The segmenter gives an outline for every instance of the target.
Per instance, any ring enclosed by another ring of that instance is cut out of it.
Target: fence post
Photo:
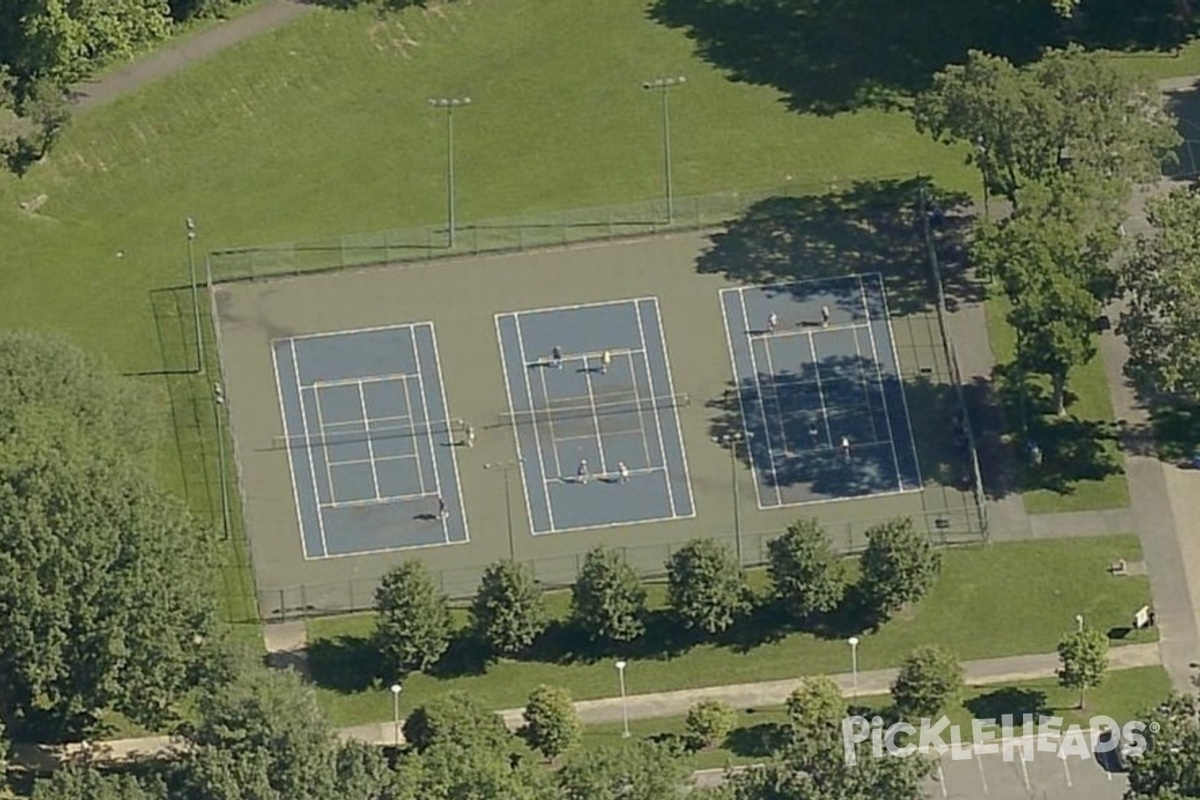
[[[306,584],[300,584],[300,591],[301,598],[300,607],[301,611],[300,618],[308,617],[309,605],[307,598],[307,588]]]
[[[281,621],[286,622],[287,620],[287,613],[286,590],[282,587],[279,591],[279,604]]]
[[[356,610],[356,607],[354,599],[353,579],[348,579],[347,581],[349,602],[349,610]]]

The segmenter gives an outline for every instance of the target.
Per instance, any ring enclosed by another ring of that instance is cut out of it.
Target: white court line
[[[810,333],[808,337],[813,364],[815,377],[821,409],[822,417],[827,433],[827,443],[830,448],[834,447],[833,440],[833,436],[829,420],[829,413],[824,398],[823,389],[821,384],[819,366],[813,335]]]
[[[527,362],[527,354],[525,350],[520,320],[520,313],[512,314],[513,317],[518,346],[522,362],[522,372],[526,386],[528,399],[530,404],[530,413],[533,420],[533,429],[539,466],[543,478],[547,477],[546,467],[541,445],[540,435],[536,421],[536,413],[533,407],[534,399],[528,368],[524,366]],[[555,529],[552,505],[548,489],[543,482],[543,492],[545,497],[548,519],[551,530]],[[513,406],[514,416],[514,432],[516,432],[516,410]],[[534,526],[534,519],[532,515],[530,517],[531,531]],[[557,449],[552,442],[555,458],[557,462]]]
[[[320,509],[321,501],[315,478],[315,467],[312,446],[307,446],[310,476],[314,495],[314,502],[317,506],[317,513],[321,543],[324,554],[328,554],[328,547],[323,522],[323,516]],[[303,426],[305,441],[310,441],[311,435],[308,427],[306,409],[304,401],[303,390],[298,389],[298,396]],[[298,387],[300,380],[300,372],[294,339],[290,343],[293,371]],[[332,500],[332,482],[330,488]]]
[[[759,408],[763,423],[765,434],[769,429],[769,424],[765,412],[765,406],[756,358],[754,353],[752,341],[747,337],[748,348],[751,362],[754,384],[759,400]],[[774,451],[768,434],[766,443],[773,479],[772,483],[775,490],[777,505],[782,503],[781,489],[775,464]],[[745,326],[749,326],[749,319],[745,301],[743,287],[737,287]]]
[[[643,447],[644,462],[649,466],[652,462],[649,447],[649,441],[646,435],[646,422],[641,400],[640,390],[638,388],[638,377],[636,371],[636,365],[632,353],[627,357],[634,396],[634,402],[636,406],[639,426]],[[648,355],[642,350],[642,362],[645,366],[648,376],[649,370]]]
[[[842,276],[830,276],[801,279],[785,283],[778,283],[761,285],[752,287],[747,287],[766,292],[772,291],[779,293],[786,291],[790,291],[793,287],[811,283],[826,284],[850,280],[858,273]],[[877,271],[872,273],[864,273],[870,275],[875,275],[882,274]]]
[[[939,759],[937,763],[938,781],[943,798],[948,797],[948,791],[946,785],[944,773],[940,759]]]
[[[662,429],[661,417],[655,412],[656,430],[664,467],[667,467],[667,457]],[[637,323],[641,347],[645,350],[647,346],[644,327],[640,311],[640,307],[635,301],[634,310]],[[668,469],[666,484],[669,504],[673,517],[677,516],[677,511]],[[656,393],[652,371],[647,357],[647,376],[651,397],[655,397]],[[663,342],[665,354],[665,339]]]
[[[1057,759],[1062,763],[1068,788],[1073,788],[1073,784],[1071,774],[1067,763],[1067,759]]]
[[[324,434],[325,427],[318,390],[313,389],[314,404],[317,416],[318,434],[326,470],[331,502],[336,500],[336,489],[332,475],[332,467],[329,456],[328,447],[328,437]],[[313,444],[309,444],[310,450],[315,448]]]
[[[591,408],[595,439],[600,461],[599,465],[601,474],[607,474],[607,469],[603,441],[600,429],[599,414],[598,416],[590,369],[587,367],[587,361],[585,358],[584,363],[584,368],[585,382],[587,386],[589,403]]]
[[[502,370],[502,380],[504,385],[509,408],[512,413],[512,428],[515,453],[515,462],[521,466],[521,482],[522,492],[532,535],[534,527],[534,522],[529,495],[530,487],[524,470],[524,454],[521,447],[521,441],[517,424],[517,416],[509,380],[510,376],[504,351],[504,342],[501,334],[500,323],[501,314],[494,314],[494,323]],[[522,363],[521,368],[526,377],[526,381],[528,386],[527,378],[528,368]],[[544,491],[547,497],[547,505],[549,505],[548,490],[543,486]],[[516,322],[515,316],[510,314],[505,316],[513,316],[515,328]],[[545,477],[544,465],[541,474]]]
[[[769,344],[764,344],[764,350],[772,393],[776,410],[778,425],[782,442],[785,456],[791,456],[792,452],[789,447],[786,429],[784,425],[784,415],[778,386],[775,380],[776,374],[771,356]],[[750,348],[754,348],[754,343],[751,339]]]
[[[445,421],[448,434],[450,426],[450,411],[447,399],[435,329],[432,322],[428,322],[430,337],[434,352],[436,372],[442,404],[446,417]],[[458,468],[456,447],[451,446],[450,454],[456,487],[459,513],[461,517],[464,542],[470,541],[466,507],[463,499],[461,475]],[[432,434],[427,434],[432,446]],[[450,542],[447,528],[446,543]]]
[[[408,329],[412,328],[412,324],[391,324],[387,325],[373,326],[335,331],[330,331],[306,334],[300,334],[288,337],[293,340],[304,339],[325,338],[375,332],[384,331]]]
[[[415,329],[410,327],[409,332],[417,373],[417,379],[424,419],[427,431],[431,429],[428,404],[428,396],[426,392],[422,374],[423,371],[418,347],[415,336]],[[433,467],[434,490],[439,498],[442,493],[439,470],[432,435],[427,433],[424,437],[418,437],[417,447],[421,446],[418,441],[423,438],[428,448]],[[443,531],[443,537],[445,541],[449,541],[449,536],[446,517],[442,516],[439,520]],[[422,483],[421,489],[425,488]]]
[[[913,467],[916,472],[916,486],[919,490],[923,485],[923,480],[920,473],[920,463],[917,451],[917,447],[911,424],[911,416],[907,401],[907,393],[904,388],[901,372],[901,366],[896,346],[896,338],[890,314],[882,273],[867,273],[873,275],[878,279],[881,299],[883,303],[885,318],[897,373],[896,379],[900,384],[900,392],[908,429],[913,458]]]
[[[350,385],[359,386],[366,383],[375,383],[389,381],[402,380],[411,376],[406,373],[391,373],[389,374],[356,378],[345,378],[317,381],[307,385],[311,388],[333,388]]]
[[[867,408],[867,414],[871,424],[873,437],[878,440],[878,431],[874,421],[873,412],[869,395],[869,387],[863,363],[864,358],[859,343],[856,332],[854,338],[855,342],[856,354],[858,360],[859,382],[863,392]],[[864,310],[866,310],[865,292],[862,296],[864,306]],[[884,397],[884,403],[886,408],[886,397]],[[882,385],[880,388],[882,394]]]
[[[543,307],[507,312],[502,312],[495,316],[509,316],[518,317],[522,315],[531,316],[543,313],[618,305],[634,304],[636,309],[636,304],[643,300],[655,300],[654,296],[644,296],[640,297],[555,306]]]
[[[376,457],[373,459],[353,459],[331,463],[331,466],[335,467],[348,466],[363,464],[380,463],[393,460],[401,460],[413,458],[417,458],[416,454],[405,454],[407,455]]]
[[[430,493],[422,492],[407,494],[386,496],[356,500],[342,501],[324,504],[323,508],[335,509],[385,504],[393,502],[402,502],[427,498],[436,496]]]
[[[286,448],[289,473],[297,515],[298,530],[301,536],[301,550],[307,559],[307,549],[304,537],[304,519],[296,481],[295,466],[293,460],[291,447]],[[285,441],[289,440],[287,417],[283,399],[282,386],[280,380],[277,351],[273,341],[271,347],[272,364],[277,388],[277,394],[284,432]],[[317,515],[319,520],[321,514],[319,497],[314,496],[314,503],[317,507]],[[296,381],[298,396],[300,390],[298,376],[293,372]],[[311,464],[311,451],[307,454]]]
[[[376,500],[380,499],[379,481],[375,461],[374,450],[372,440],[370,434],[370,422],[365,401],[365,395],[361,380],[358,384],[358,391],[363,418],[364,431],[368,450],[368,456],[371,462],[371,471],[374,490]]]
[[[558,442],[582,437],[560,437],[556,431],[553,419],[552,410],[547,409],[545,419],[548,429],[556,474],[560,477],[565,476],[559,455]],[[541,369],[538,374],[543,390],[543,397],[549,405],[549,392],[546,377],[545,369]],[[538,423],[537,409],[533,407],[534,400],[531,393],[530,400],[531,404],[530,415],[531,423],[535,429],[535,435]],[[591,434],[581,438],[593,439]],[[544,477],[549,477],[543,472]]]
[[[738,372],[738,365],[733,347],[732,330],[725,302],[726,295],[734,293],[735,289],[723,289],[718,293],[719,304],[721,308],[731,366],[743,430],[748,435],[750,431],[743,396],[741,383],[742,379]],[[766,508],[763,504],[757,467],[754,457],[751,443],[747,441],[746,446],[755,492],[756,505],[760,509]],[[748,322],[744,320],[740,330],[744,331]]]
[[[895,433],[891,421],[878,353],[877,346],[872,332],[870,336],[873,357],[875,361],[877,378],[884,404],[885,419],[889,436],[893,442],[891,446],[898,488],[903,490],[903,478],[898,461],[898,455],[895,448]],[[865,288],[860,275],[859,279],[860,291],[869,325],[871,317],[866,301]],[[896,365],[899,372],[899,362],[897,357]],[[913,439],[910,426],[910,439]],[[889,334],[891,332],[889,318]],[[904,393],[902,385],[900,392]]]
[[[417,468],[418,484],[422,490],[426,490],[426,484],[419,454],[419,445],[414,441],[414,454],[418,455],[416,464]],[[405,402],[410,413],[408,418],[412,420],[411,412],[414,407],[409,387],[411,383],[406,378],[403,382],[403,394]],[[413,424],[416,424],[414,419]]]

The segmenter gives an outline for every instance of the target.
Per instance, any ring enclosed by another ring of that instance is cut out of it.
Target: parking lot
[[[1124,773],[1107,768],[1105,756],[1093,754],[1086,758],[1074,754],[1061,759],[1057,753],[1036,751],[1036,742],[1025,741],[1018,742],[1011,759],[1006,759],[1003,753],[982,755],[973,753],[970,758],[954,760],[948,752],[942,756],[931,780],[929,794],[932,800],[976,800],[980,798],[995,798],[999,800],[1116,800],[1123,797],[1128,785]],[[1032,748],[1032,759],[1027,761],[1020,757],[1025,748]]]

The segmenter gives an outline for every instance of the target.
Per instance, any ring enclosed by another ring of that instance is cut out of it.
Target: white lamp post
[[[627,661],[623,660],[618,660],[615,664],[618,671],[621,697],[623,730],[622,736],[627,739],[630,735],[627,707],[625,676],[625,670],[628,665]]]
[[[1077,623],[1077,631],[1082,633],[1084,629],[1084,618],[1082,614],[1076,614],[1075,619]]]
[[[402,689],[400,683],[393,683],[390,688],[393,698],[394,741],[395,746],[399,748],[400,740],[400,727],[399,700]]]
[[[857,698],[858,692],[858,679],[857,675],[858,671],[857,651],[857,647],[860,641],[857,635],[849,638],[848,642],[851,648],[852,662],[852,696]]]

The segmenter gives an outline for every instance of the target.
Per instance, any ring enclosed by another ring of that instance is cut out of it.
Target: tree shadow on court
[[[904,383],[914,440],[918,443],[917,453],[922,479],[969,492],[973,481],[973,476],[968,442],[964,426],[964,418],[955,387],[944,383],[938,383],[923,375]]]
[[[1013,2],[1009,0],[762,0],[657,0],[648,12],[651,18],[664,26],[685,29],[699,57],[727,73],[732,81],[773,87],[783,93],[783,102],[795,111],[831,114],[866,106],[889,107],[906,104],[909,96],[928,87],[933,75],[947,64],[964,62],[969,49],[982,50],[1022,63],[1036,59],[1043,48],[1077,41],[1087,46],[1123,50],[1170,50],[1193,35],[1195,25],[1187,3],[1176,0],[1087,0],[1073,19],[1065,21],[1055,14],[1049,2]]]
[[[964,706],[971,714],[974,719],[987,720],[1000,720],[1008,714],[1013,718],[1014,724],[1018,724],[1026,714],[1032,715],[1036,721],[1038,715],[1049,715],[1053,710],[1048,708],[1046,692],[1015,687],[1005,687],[981,694],[965,701]]]
[[[311,641],[307,647],[308,676],[317,686],[346,694],[360,692],[383,682],[382,658],[374,642],[368,636],[343,635],[328,639],[324,638]]]
[[[964,213],[970,198],[931,186],[926,179],[853,182],[848,188],[821,195],[770,198],[756,203],[723,230],[711,236],[711,244],[697,261],[698,272],[721,274],[729,280],[749,284],[785,284],[816,278],[828,278],[879,272],[884,278],[889,308],[893,314],[909,314],[931,309],[936,296],[919,218],[921,187],[927,191],[928,207],[940,209],[934,231],[935,244],[946,265],[942,277],[948,301],[981,301],[983,288],[968,276],[961,253],[964,249],[971,218]],[[807,291],[800,285],[792,290]]]

